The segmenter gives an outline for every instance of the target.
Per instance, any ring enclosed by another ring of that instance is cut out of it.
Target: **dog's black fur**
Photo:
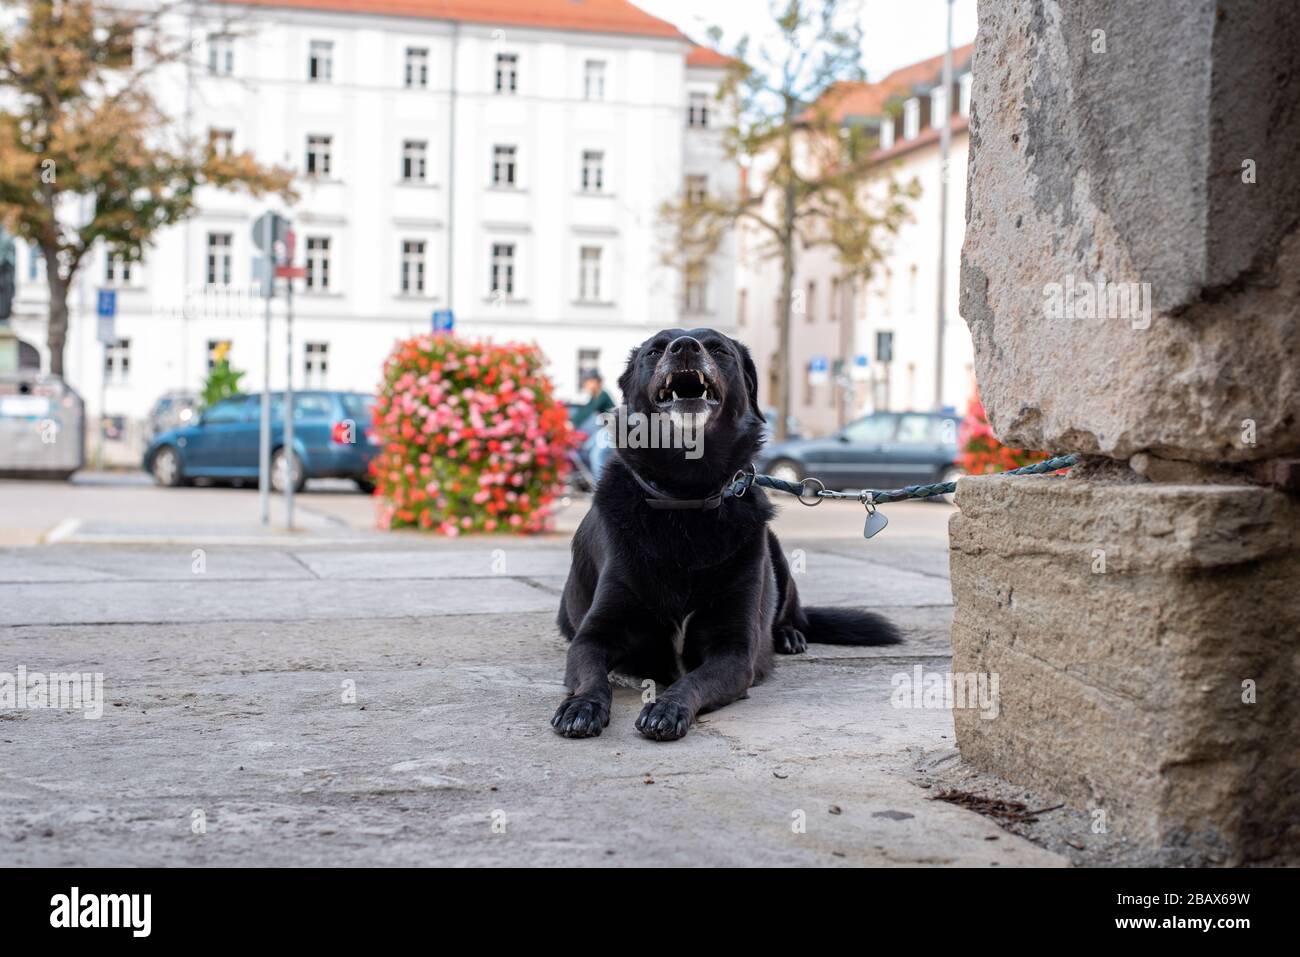
[[[757,485],[711,509],[657,510],[646,505],[647,494],[629,470],[673,498],[692,499],[715,495],[754,458],[762,443],[764,421],[757,399],[757,376],[747,347],[711,329],[661,331],[633,351],[619,383],[628,412],[708,413],[700,457],[689,460],[683,448],[619,448],[609,459],[589,510],[573,539],[572,564],[558,615],[558,627],[571,642],[565,671],[569,695],[551,719],[555,731],[569,737],[598,736],[609,721],[612,692],[608,676],[611,669],[669,685],[639,715],[635,725],[645,736],[664,741],[683,737],[698,714],[747,696],[748,689],[771,672],[774,652],[803,653],[807,642],[856,645],[888,644],[900,640],[894,626],[876,614],[854,610],[803,608],[780,545],[768,524],[775,510]],[[689,369],[705,375],[705,396],[666,399],[668,376]]]

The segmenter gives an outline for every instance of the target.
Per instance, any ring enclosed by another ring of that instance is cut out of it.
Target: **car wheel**
[[[358,489],[363,493],[368,495],[373,493],[375,489],[374,482],[366,478],[355,478],[354,482]]]
[[[178,452],[170,446],[165,446],[156,452],[152,461],[150,471],[158,485],[169,487],[178,487],[184,483],[184,476],[183,467]]]
[[[306,480],[301,460],[296,454],[282,448],[275,451],[271,461],[270,476],[273,489],[278,492],[283,492],[288,484],[290,475],[292,475],[293,489],[297,493],[305,487]]]
[[[954,482],[960,477],[965,474],[963,470],[955,467],[951,467],[944,470],[941,474],[939,481],[945,483],[950,482]],[[955,491],[951,493],[945,493],[935,497],[931,500],[945,502],[949,504],[956,504],[956,494]]]
[[[798,483],[803,477],[800,473],[799,465],[795,461],[788,459],[778,459],[769,465],[766,471],[769,475],[782,481],[793,483]]]

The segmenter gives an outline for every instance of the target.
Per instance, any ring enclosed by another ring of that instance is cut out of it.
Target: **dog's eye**
[[[647,350],[645,354],[647,358],[653,358],[661,355],[661,350],[656,348],[652,348]]]
[[[729,355],[729,352],[724,344],[720,343],[712,343],[708,345],[708,350],[712,355],[725,357]]]

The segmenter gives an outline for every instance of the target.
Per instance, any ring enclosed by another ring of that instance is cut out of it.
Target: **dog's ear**
[[[758,378],[755,364],[748,348],[737,340],[731,339],[741,360],[742,372],[751,410],[761,420],[766,421],[758,397]]]
[[[629,389],[641,346],[638,345],[632,348],[629,354],[624,370],[618,380],[618,385],[625,402],[629,401]]]

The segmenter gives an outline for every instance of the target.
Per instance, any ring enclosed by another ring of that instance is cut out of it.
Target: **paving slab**
[[[642,699],[635,687],[616,690],[611,725],[600,738],[576,741],[556,737],[547,723],[561,696],[565,644],[553,625],[556,593],[567,565],[568,545],[552,540],[505,548],[505,573],[487,572],[497,540],[425,546],[396,540],[392,549],[212,549],[207,562],[223,574],[192,575],[178,549],[62,545],[0,553],[0,671],[102,671],[107,702],[100,720],[53,709],[0,711],[0,845],[15,865],[550,865],[1061,865],[1066,860],[960,807],[932,800],[915,769],[919,757],[952,749],[952,713],[941,709],[896,709],[891,700],[893,680],[916,666],[941,671],[948,668],[946,579],[832,553],[824,543],[807,542],[810,570],[799,583],[813,601],[849,594],[880,610],[898,622],[908,637],[904,646],[862,649],[813,646],[810,655],[780,659],[775,674],[742,701],[704,717],[681,742],[649,742],[632,727]],[[243,566],[250,575],[223,578],[224,570]]]

